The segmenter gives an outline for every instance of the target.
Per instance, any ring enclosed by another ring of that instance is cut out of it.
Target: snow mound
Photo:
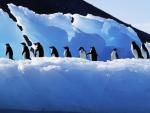
[[[7,59],[1,58],[0,61],[0,92],[0,109],[11,109],[43,111],[54,111],[81,112],[88,113],[86,112],[97,113],[103,112],[106,113],[122,113],[122,111],[125,113],[146,113],[150,112],[150,69],[150,60],[143,60],[129,59],[103,62],[93,62],[85,60],[74,58],[69,59],[65,58],[35,58],[30,61],[12,61]]]
[[[137,35],[132,29],[120,24],[113,20],[109,19],[105,19],[100,17],[94,16],[90,14],[86,16],[82,16],[77,14],[65,14],[59,13],[46,15],[44,14],[40,15],[28,9],[23,7],[19,7],[12,4],[8,4],[9,8],[11,12],[17,19],[17,23],[23,27],[23,34],[28,35],[33,42],[41,42],[45,49],[46,56],[49,56],[49,51],[48,46],[53,45],[57,47],[59,51],[61,56],[63,55],[63,51],[62,47],[67,46],[67,45],[71,48],[73,56],[78,56],[78,52],[77,49],[81,46],[83,46],[88,52],[91,46],[95,46],[100,57],[99,60],[105,60],[110,59],[110,54],[113,48],[118,48],[120,57],[123,58],[127,58],[132,57],[132,55],[130,49],[130,45],[131,41],[135,41],[140,45],[141,43]],[[103,53],[108,53],[106,54]]]

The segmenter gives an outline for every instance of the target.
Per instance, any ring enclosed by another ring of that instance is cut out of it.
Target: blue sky
[[[87,1],[91,3],[97,7],[103,10],[120,19],[125,22],[134,26],[140,29],[149,33],[150,33],[150,0],[84,0]]]

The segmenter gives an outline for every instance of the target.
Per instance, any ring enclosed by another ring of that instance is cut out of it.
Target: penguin
[[[80,58],[85,59],[86,59],[86,52],[84,48],[82,47],[81,47],[78,49],[79,51]]]
[[[5,46],[6,46],[6,55],[9,59],[14,60],[13,55],[13,51],[10,45],[10,44],[7,43]]]
[[[144,58],[145,59],[149,59],[150,57],[148,50],[144,42],[143,44],[142,42],[141,51]]]
[[[36,48],[34,53],[35,57],[44,57],[44,50],[41,44],[39,43],[41,42],[38,42],[33,44],[37,47]]]
[[[132,41],[131,45],[131,49],[132,53],[136,59],[141,58],[143,58],[140,48],[138,46],[135,41]]]
[[[71,53],[69,49],[69,47],[64,47],[64,57],[72,57]]]
[[[119,59],[118,52],[117,54],[117,49],[116,48],[114,49],[113,50],[111,54],[111,61],[118,59]]]
[[[51,50],[51,56],[54,57],[59,57],[59,54],[57,50],[54,46],[52,46],[48,48],[52,49]]]
[[[25,59],[31,60],[30,56],[30,52],[28,47],[27,47],[26,43],[22,42],[21,44],[23,45],[23,49],[22,54],[23,55],[25,60],[27,60]]]
[[[97,61],[98,54],[97,53],[95,47],[91,47],[91,49],[89,53],[86,55],[90,55],[90,59],[93,61]]]

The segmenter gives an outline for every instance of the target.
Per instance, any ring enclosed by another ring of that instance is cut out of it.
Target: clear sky
[[[91,3],[97,7],[101,9],[118,18],[123,21],[144,31],[150,33],[150,0],[84,0],[87,1]]]

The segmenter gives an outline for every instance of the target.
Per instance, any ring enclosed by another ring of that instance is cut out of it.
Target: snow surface
[[[76,112],[107,113],[149,113],[150,111],[150,60],[136,59],[131,59],[119,60],[103,62],[93,62],[81,59],[73,58],[35,58],[30,61],[12,61],[1,57],[0,62],[0,109],[11,109],[45,111],[66,111],[70,112],[72,111]]]
[[[9,8],[11,12],[17,19],[17,23],[23,27],[23,34],[24,34],[30,37],[30,39],[34,42],[41,42],[44,47],[46,55],[46,56],[50,56],[49,52],[50,52],[49,48],[47,48],[51,45],[55,45],[58,49],[61,56],[63,55],[63,47],[68,45],[71,49],[73,56],[79,56],[77,49],[81,46],[83,46],[87,52],[89,50],[91,46],[95,46],[99,55],[99,60],[105,60],[110,59],[110,55],[113,48],[118,48],[119,52],[119,56],[122,58],[129,58],[133,57],[130,50],[130,44],[132,40],[136,41],[138,45],[142,45],[136,33],[130,28],[118,23],[115,21],[111,19],[106,19],[89,14],[86,16],[84,16],[76,14],[65,14],[59,13],[46,15],[44,14],[40,15],[26,8],[20,6],[20,7],[16,6],[12,4],[8,4]],[[72,17],[74,18],[74,22],[72,24],[71,21]]]

